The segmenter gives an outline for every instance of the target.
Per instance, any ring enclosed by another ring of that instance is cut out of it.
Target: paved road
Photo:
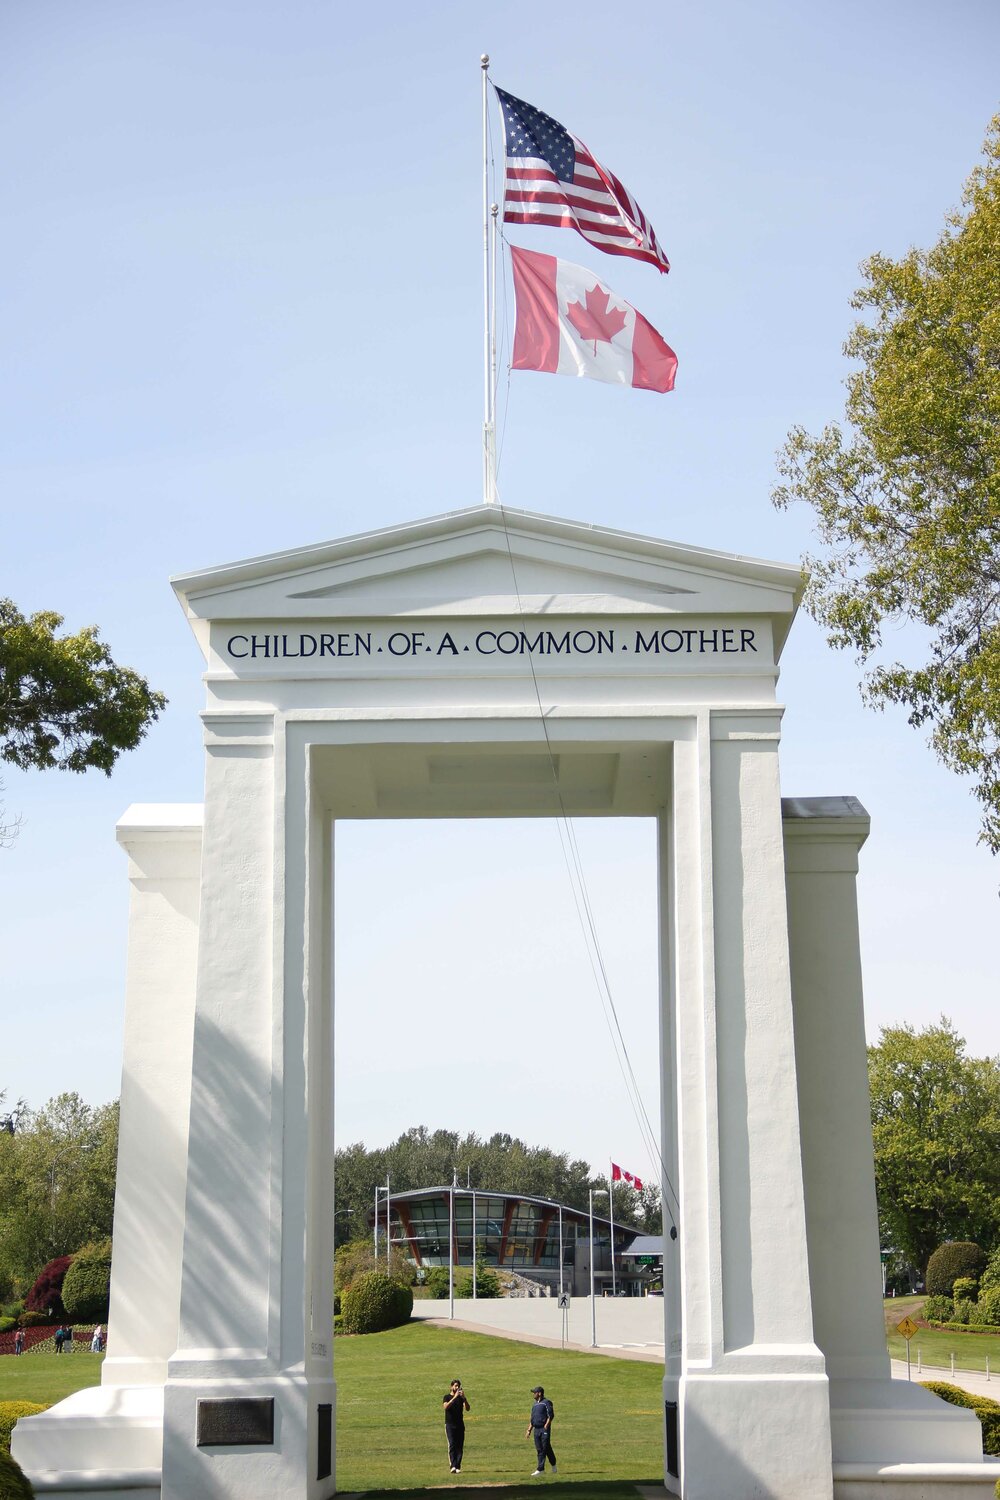
[[[953,1377],[949,1367],[940,1367],[923,1364],[921,1370],[917,1371],[915,1358],[911,1358],[911,1380],[920,1382],[933,1381],[941,1381],[953,1384],[973,1394],[986,1396],[1000,1402],[1000,1372],[994,1372],[988,1382],[984,1373],[956,1369]],[[905,1361],[892,1360],[892,1373],[894,1378],[906,1380],[907,1370]]]

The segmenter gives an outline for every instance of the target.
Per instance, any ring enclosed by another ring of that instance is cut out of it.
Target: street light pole
[[[590,1291],[592,1334],[591,1347],[597,1347],[596,1327],[595,1273],[594,1269],[595,1249],[593,1221],[593,1200],[595,1196],[607,1196],[606,1190],[590,1188],[589,1193],[590,1281]]]

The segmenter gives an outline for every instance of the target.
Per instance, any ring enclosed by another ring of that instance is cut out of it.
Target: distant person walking
[[[94,1328],[90,1346],[92,1352],[97,1353],[102,1352],[103,1346],[103,1329],[101,1324]]]
[[[61,1324],[57,1329],[55,1335],[55,1350],[56,1354],[62,1354],[67,1337],[67,1329]]]
[[[465,1436],[464,1411],[472,1410],[459,1380],[452,1380],[449,1392],[443,1398],[444,1414],[449,1453],[450,1472],[461,1473]]]
[[[25,1336],[23,1328],[18,1328],[15,1333],[14,1344],[14,1355],[20,1355],[24,1353],[25,1341]]]
[[[551,1431],[554,1414],[553,1402],[545,1397],[543,1386],[537,1386],[531,1391],[534,1399],[525,1436],[534,1438],[537,1460],[536,1468],[530,1477],[538,1477],[544,1474],[546,1458],[550,1463],[553,1474],[557,1472],[555,1455],[551,1443]]]

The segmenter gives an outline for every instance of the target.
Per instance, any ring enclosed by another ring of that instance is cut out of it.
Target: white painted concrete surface
[[[844,800],[780,806],[778,659],[801,593],[800,570],[517,511],[482,507],[188,576],[174,586],[206,659],[205,804],[201,829],[192,810],[134,809],[121,823],[133,889],[112,1310],[104,1385],[17,1425],[12,1449],[40,1484],[68,1496],[159,1492],[165,1500],[327,1500],[333,1489],[318,1443],[319,1409],[335,1405],[332,1359],[332,869],[340,817],[646,815],[658,819],[661,961],[662,1156],[680,1199],[670,1204],[681,1233],[666,1245],[664,1400],[676,1403],[683,1473],[667,1483],[686,1500],[807,1500],[938,1494],[948,1463],[959,1492],[975,1454],[969,1415],[893,1383],[867,1322],[878,1284],[853,873],[865,814]],[[273,1444],[197,1447],[198,1401],[250,1397],[274,1403]],[[614,1319],[650,1318],[643,1304],[614,1310]],[[149,1297],[151,1251],[159,1282]]]

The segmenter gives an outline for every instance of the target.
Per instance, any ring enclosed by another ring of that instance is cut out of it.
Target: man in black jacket
[[[557,1472],[555,1455],[551,1443],[551,1431],[554,1414],[553,1403],[545,1397],[543,1388],[539,1386],[532,1389],[533,1400],[526,1437],[533,1436],[536,1448],[537,1466],[530,1477],[538,1477],[544,1474],[546,1458],[550,1462],[553,1473]]]

